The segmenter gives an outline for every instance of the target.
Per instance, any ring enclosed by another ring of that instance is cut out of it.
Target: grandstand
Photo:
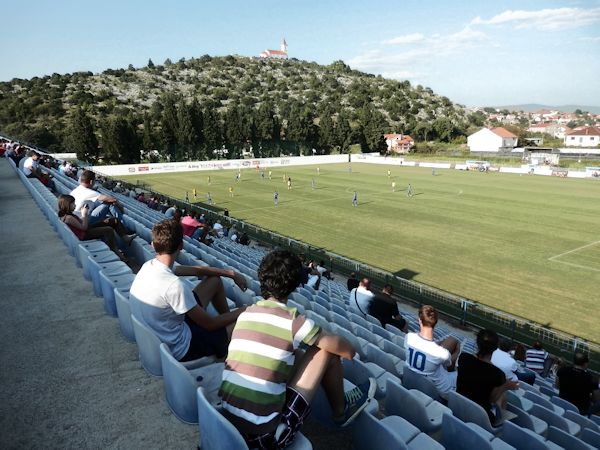
[[[41,446],[55,447],[195,447],[199,440],[198,426],[185,425],[179,398],[169,397],[174,372],[188,374],[188,368],[152,353],[152,336],[145,336],[128,312],[128,289],[134,272],[115,259],[101,241],[78,241],[56,216],[56,196],[35,179],[26,179],[9,160],[0,161],[0,177],[3,181],[2,209],[14,214],[1,214],[4,277],[2,311],[3,338],[13,347],[3,351],[2,448]],[[290,297],[289,303],[331,332],[349,339],[360,357],[344,364],[345,378],[358,385],[367,375],[377,378],[379,404],[371,405],[347,431],[332,431],[326,427],[320,397],[313,408],[313,418],[303,430],[314,448],[354,448],[358,449],[409,448],[415,449],[542,448],[600,448],[600,421],[587,419],[572,410],[572,406],[560,400],[551,383],[539,378],[535,386],[523,386],[509,400],[512,420],[497,428],[468,400],[458,394],[451,396],[447,406],[427,395],[427,386],[405,369],[404,334],[393,327],[382,328],[376,318],[349,313],[347,288],[338,283],[324,279],[320,290],[300,286]],[[178,263],[234,268],[246,276],[250,289],[244,292],[224,279],[228,299],[234,307],[254,303],[260,292],[255,272],[265,249],[245,247],[222,238],[210,246],[186,238]],[[126,206],[125,224],[138,232],[128,254],[138,265],[154,257],[149,230],[165,216],[130,198],[110,192]],[[463,342],[463,351],[475,352],[472,334],[444,326],[438,326],[436,339],[451,334]],[[66,194],[76,186],[76,181],[52,170],[57,191]],[[403,312],[412,331],[419,329],[413,310],[408,306]],[[200,440],[206,429],[211,416],[200,413]],[[203,409],[212,407],[201,402]],[[32,295],[32,284],[38,292]]]

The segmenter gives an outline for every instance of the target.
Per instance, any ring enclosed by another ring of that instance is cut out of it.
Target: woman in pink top
[[[58,199],[58,215],[61,221],[65,223],[80,240],[102,239],[109,247],[113,251],[120,257],[124,259],[124,254],[118,247],[116,241],[115,232],[113,228],[109,226],[99,226],[91,228],[88,227],[88,220],[89,208],[87,204],[84,204],[81,209],[81,218],[72,213],[75,209],[75,200],[73,196],[69,195],[60,195]]]

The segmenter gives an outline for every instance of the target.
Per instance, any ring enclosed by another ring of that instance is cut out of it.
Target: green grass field
[[[596,342],[600,342],[600,195],[600,183],[594,180],[440,170],[433,177],[430,169],[362,164],[354,164],[351,174],[345,164],[320,166],[320,176],[316,171],[316,165],[273,170],[273,179],[261,179],[255,168],[242,171],[242,182],[235,183],[233,171],[197,172],[124,177],[128,182],[142,181],[154,190],[182,199],[185,191],[198,190],[198,201],[203,201],[209,189],[218,208],[228,208],[232,216],[393,273],[414,273],[415,280]],[[294,187],[288,191],[283,180],[284,173],[292,177]],[[415,194],[411,199],[406,196],[407,183],[413,184]],[[352,192],[358,192],[359,207],[352,207]],[[280,193],[279,206],[272,203],[275,189]],[[228,187],[234,187],[234,198],[229,198]],[[311,189],[311,178],[316,180],[316,190]],[[396,192],[392,192],[391,183],[396,180]],[[386,174],[389,168],[393,174],[390,180]],[[211,186],[206,184],[210,174]]]

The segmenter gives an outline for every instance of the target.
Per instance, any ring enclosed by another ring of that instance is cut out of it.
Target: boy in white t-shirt
[[[460,344],[455,338],[450,336],[437,343],[433,340],[433,330],[438,320],[438,313],[431,305],[423,305],[419,310],[420,333],[407,333],[405,340],[406,362],[410,370],[423,375],[430,379],[436,387],[441,397],[446,398],[449,392],[456,390],[456,382],[457,376],[454,366],[460,352]]]

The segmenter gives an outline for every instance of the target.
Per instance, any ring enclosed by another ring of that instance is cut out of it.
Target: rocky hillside
[[[229,148],[229,157],[238,156],[243,149],[252,147],[253,152],[262,156],[282,153],[300,153],[316,148],[320,153],[345,152],[359,144],[362,151],[383,150],[382,133],[399,132],[410,134],[416,139],[451,141],[465,135],[471,123],[463,107],[435,94],[429,89],[352,70],[340,60],[326,66],[299,60],[265,60],[237,56],[213,57],[206,56],[156,66],[151,60],[145,68],[110,69],[98,74],[87,72],[12,80],[0,84],[0,132],[55,150],[75,151],[90,161],[100,157],[108,161],[121,162],[139,160],[138,149],[155,150],[153,158],[210,158],[215,148]],[[135,147],[133,151],[123,151],[124,144]]]

